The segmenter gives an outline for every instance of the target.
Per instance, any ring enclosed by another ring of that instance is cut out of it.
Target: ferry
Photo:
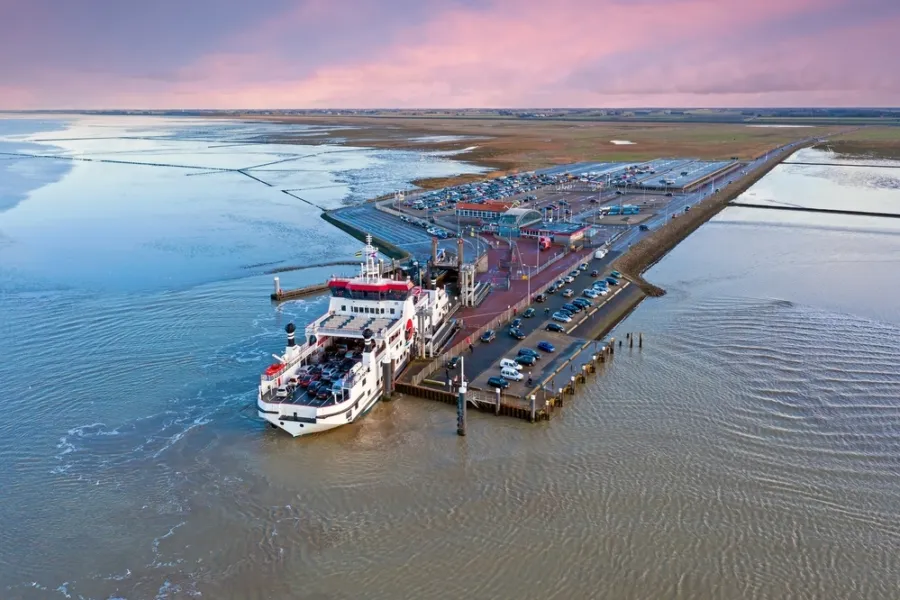
[[[444,288],[425,290],[408,279],[400,281],[385,276],[383,261],[377,260],[377,250],[372,244],[371,236],[367,236],[367,243],[359,255],[365,257],[358,276],[351,278],[331,277],[327,283],[331,295],[327,312],[305,327],[303,340],[295,339],[296,329],[292,322],[286,325],[287,342],[285,350],[261,375],[257,402],[258,416],[273,426],[296,436],[321,432],[354,422],[369,411],[382,396],[391,390],[396,376],[424,344],[425,338],[438,330],[450,314],[451,302]]]

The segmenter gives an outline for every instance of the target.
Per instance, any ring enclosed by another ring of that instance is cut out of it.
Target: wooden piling
[[[638,347],[642,349],[643,337],[642,333],[643,332],[639,333],[639,340]]]

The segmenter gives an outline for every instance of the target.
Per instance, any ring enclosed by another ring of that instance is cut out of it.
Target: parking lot
[[[470,340],[474,347],[474,351],[465,353],[467,377],[478,377],[495,364],[521,342],[511,336],[506,327],[496,331],[496,339],[489,343],[483,343],[476,339]],[[546,326],[550,321],[550,316],[571,300],[561,296],[561,289],[558,293],[546,295],[545,303],[534,302],[529,306],[535,310],[534,317],[524,317],[524,311],[513,316],[523,319],[520,329],[527,337],[535,332],[546,335],[553,333],[546,330]],[[587,257],[583,261],[589,266],[586,270],[580,271],[572,283],[566,284],[564,289],[570,288],[580,296],[583,289],[590,288],[596,279],[589,274],[595,269],[604,277],[610,272],[609,265],[619,254],[611,252],[601,260]],[[579,318],[568,324],[564,324],[566,331],[570,331],[576,327],[580,319],[588,319],[585,312],[575,315]],[[611,298],[615,291],[614,285],[610,292],[610,296],[598,298],[593,301],[593,305],[601,305],[606,298]],[[490,313],[488,318],[494,318],[497,314]],[[492,301],[490,296],[486,302]]]
[[[372,203],[335,210],[330,213],[332,217],[365,233],[369,233],[408,252],[418,260],[424,262],[430,257],[432,236],[422,228],[403,222],[398,218],[376,209]],[[464,242],[464,259],[468,262],[472,262],[487,250],[487,245],[478,237],[465,237]],[[439,240],[439,248],[450,250],[455,253],[457,248],[457,238]]]
[[[524,339],[513,345],[504,356],[499,357],[473,377],[472,370],[469,365],[468,356],[464,362],[465,368],[471,387],[483,390],[494,390],[488,383],[488,379],[493,376],[500,376],[501,370],[499,364],[502,359],[515,359],[520,348],[528,348],[536,351],[539,357],[533,366],[521,366],[522,381],[509,381],[509,387],[503,393],[519,397],[523,396],[561,366],[570,358],[578,354],[587,341],[583,339],[573,337],[560,333],[539,330],[533,332]],[[546,341],[554,346],[554,352],[548,352],[537,349],[540,341]],[[532,386],[528,385],[529,376],[532,380]]]

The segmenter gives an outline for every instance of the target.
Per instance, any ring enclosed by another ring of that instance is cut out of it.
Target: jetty
[[[863,216],[889,218],[900,218],[900,213],[885,213],[881,212],[820,208],[795,206],[777,205],[768,205],[738,202],[732,202],[729,206],[737,207],[772,210],[804,212],[843,215]]]
[[[383,395],[387,400],[394,392],[457,406],[457,433],[465,436],[467,408],[534,422],[550,420],[594,375],[604,373],[619,348],[642,353],[645,341],[643,333],[628,333],[618,339],[605,337],[646,298],[663,295],[666,291],[646,281],[642,273],[794,151],[819,141],[808,140],[770,151],[746,163],[732,162],[714,173],[719,177],[730,177],[718,187],[712,182],[703,189],[686,185],[680,191],[656,194],[619,188],[603,201],[603,195],[550,183],[530,195],[531,208],[501,208],[495,228],[475,228],[465,217],[484,219],[488,210],[466,204],[461,210],[480,214],[439,214],[455,210],[445,208],[428,217],[399,193],[394,200],[323,212],[322,218],[361,239],[367,235],[364,227],[376,227],[375,246],[392,258],[391,268],[424,288],[446,287],[455,305],[438,332],[424,331],[413,358]],[[642,219],[616,227],[588,221],[600,206],[627,201],[640,208]],[[317,283],[294,289],[282,289],[276,276],[272,301],[289,300],[328,290],[328,283]],[[537,210],[543,205],[570,207],[568,222],[559,223]],[[635,167],[624,164],[605,173],[630,173]],[[268,273],[281,273],[305,266],[272,267]],[[684,161],[661,161],[680,173]],[[356,264],[352,261],[336,261],[327,264]]]

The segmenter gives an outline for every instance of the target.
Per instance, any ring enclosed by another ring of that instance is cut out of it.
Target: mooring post
[[[457,404],[457,434],[460,436],[466,436],[466,400],[465,396],[466,392],[466,387],[465,383],[461,383],[459,390]]]
[[[530,422],[533,423],[535,422],[535,403],[536,397],[533,393],[530,396]]]
[[[466,383],[464,377],[464,358],[461,358],[460,365],[460,385],[458,390],[457,407],[457,434],[460,436],[466,436]]]
[[[629,336],[629,348],[633,348],[634,343],[634,339],[633,336]]]
[[[576,380],[575,376],[571,376],[570,380],[571,382],[571,394],[573,395],[575,394]]]
[[[274,277],[274,292],[276,296],[280,296],[281,292],[280,284],[280,280],[279,277]]]
[[[639,333],[639,340],[638,347],[641,348],[642,348],[642,341],[643,341],[642,337],[642,333],[643,332]]]
[[[496,393],[495,415],[500,415],[501,397],[501,392],[499,388],[498,389],[497,387],[496,392]]]

